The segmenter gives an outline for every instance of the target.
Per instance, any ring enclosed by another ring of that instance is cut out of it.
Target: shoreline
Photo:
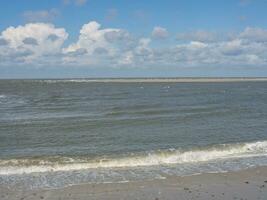
[[[265,167],[258,167],[234,172],[216,173],[210,173],[179,177],[169,177],[165,179],[161,179],[148,181],[143,181],[119,183],[110,183],[88,184],[75,185],[57,189],[34,190],[30,191],[17,191],[15,188],[11,189],[0,187],[0,199],[5,200],[9,199],[16,200],[37,200],[42,199],[53,200],[60,199],[69,200],[73,199],[80,200],[86,200],[90,199],[101,200],[116,200],[120,199],[135,200],[137,199],[142,200],[148,199],[155,200],[173,200],[177,199],[181,200],[190,199],[198,199],[202,200],[215,199],[231,199],[246,200],[267,199],[267,166]]]

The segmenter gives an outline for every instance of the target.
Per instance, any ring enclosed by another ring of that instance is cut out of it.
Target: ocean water
[[[159,179],[163,179],[172,176],[182,176],[208,172],[215,172],[234,171],[247,168],[267,165],[267,82],[245,82],[175,83],[137,83],[93,82],[89,80],[0,80],[0,185],[22,189],[49,188],[62,187],[73,184],[119,182]]]

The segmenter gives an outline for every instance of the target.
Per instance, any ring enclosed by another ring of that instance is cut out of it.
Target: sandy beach
[[[267,199],[267,166],[235,172],[204,174],[182,177],[172,177],[162,180],[158,180],[138,182],[115,183],[95,184],[88,184],[71,186],[64,188],[49,190],[19,191],[15,189],[9,189],[2,186],[0,189],[0,200],[17,200],[37,200],[41,199],[54,200],[69,200],[73,199],[80,200],[109,200],[116,200],[120,199],[131,200],[178,200],[196,199],[203,200],[214,199],[221,200],[225,199],[252,200],[263,200]]]

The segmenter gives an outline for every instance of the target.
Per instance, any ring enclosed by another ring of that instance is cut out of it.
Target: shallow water
[[[0,80],[0,184],[32,188],[47,187],[60,187],[65,185],[92,182],[98,182],[127,181],[143,179],[163,178],[169,175],[188,175],[196,173],[234,170],[267,164],[267,82],[187,83],[132,83],[92,82],[83,80]]]

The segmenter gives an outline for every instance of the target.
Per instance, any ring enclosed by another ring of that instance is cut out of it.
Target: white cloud
[[[9,44],[9,43],[6,39],[2,38],[0,38],[0,46],[5,46]]]
[[[233,37],[223,40],[219,37],[204,33],[205,32],[187,35],[186,39],[182,42],[178,41],[175,43],[161,46],[157,43],[153,44],[154,40],[149,37],[136,37],[125,30],[117,28],[102,28],[100,24],[94,21],[91,21],[81,27],[77,40],[69,44],[63,44],[67,40],[68,34],[64,28],[57,28],[53,24],[41,23],[30,23],[23,26],[13,27],[9,27],[0,34],[0,66],[6,65],[13,66],[19,65],[36,66],[45,66],[49,65],[66,66],[101,67],[170,67],[178,68],[180,67],[219,66],[251,66],[267,66],[267,43],[266,36],[267,30],[259,28],[253,28],[249,27],[240,33],[236,33]]]
[[[131,54],[128,50],[132,48],[135,45],[130,35],[127,31],[121,29],[117,29],[111,28],[102,29],[100,24],[94,21],[84,25],[81,29],[79,37],[77,42],[71,44],[67,47],[62,50],[67,57],[71,52],[75,52],[79,49],[85,49],[87,54],[83,54],[83,58],[79,58],[82,62],[83,65],[85,63],[90,64],[95,64],[99,62],[110,62],[109,65],[116,65],[119,63],[130,63],[130,54]],[[70,58],[64,58],[68,60]],[[80,62],[76,64],[81,64]]]
[[[195,41],[191,41],[189,45],[188,46],[189,48],[196,49],[201,49],[207,47],[208,45],[202,42]]]
[[[55,26],[51,24],[37,23],[30,23],[23,26],[13,27],[9,27],[3,31],[0,37],[3,41],[8,41],[8,44],[5,45],[4,49],[0,48],[0,55],[4,55],[8,57],[22,57],[29,62],[40,58],[45,55],[51,55],[61,53],[63,43],[67,39],[68,35],[65,30],[66,29],[60,28],[55,28]]]
[[[226,42],[221,44],[221,51],[224,55],[235,56],[242,54],[243,50],[244,52],[244,47],[242,45],[242,41],[239,39],[237,39],[232,41]]]
[[[246,39],[253,41],[260,42],[267,42],[267,30],[265,29],[259,28],[255,28],[247,27],[240,35],[241,38]]]
[[[118,36],[121,30],[119,29],[100,29],[101,25],[98,23],[94,21],[92,21],[87,24],[83,25],[82,29],[81,27],[79,38],[77,42],[70,45],[63,51],[67,53],[75,51],[78,49],[83,48],[87,50],[88,54],[92,54],[96,48],[103,48],[107,50],[110,53],[114,50],[110,40],[115,40]],[[110,34],[111,36],[106,37],[106,34]]]
[[[154,27],[154,28],[152,32],[152,37],[153,37],[157,39],[162,39],[167,38],[169,34],[167,30],[167,29],[164,28],[159,26],[158,26]]]
[[[23,42],[24,44],[29,45],[38,45],[38,43],[36,39],[34,38],[28,37],[24,39]]]

